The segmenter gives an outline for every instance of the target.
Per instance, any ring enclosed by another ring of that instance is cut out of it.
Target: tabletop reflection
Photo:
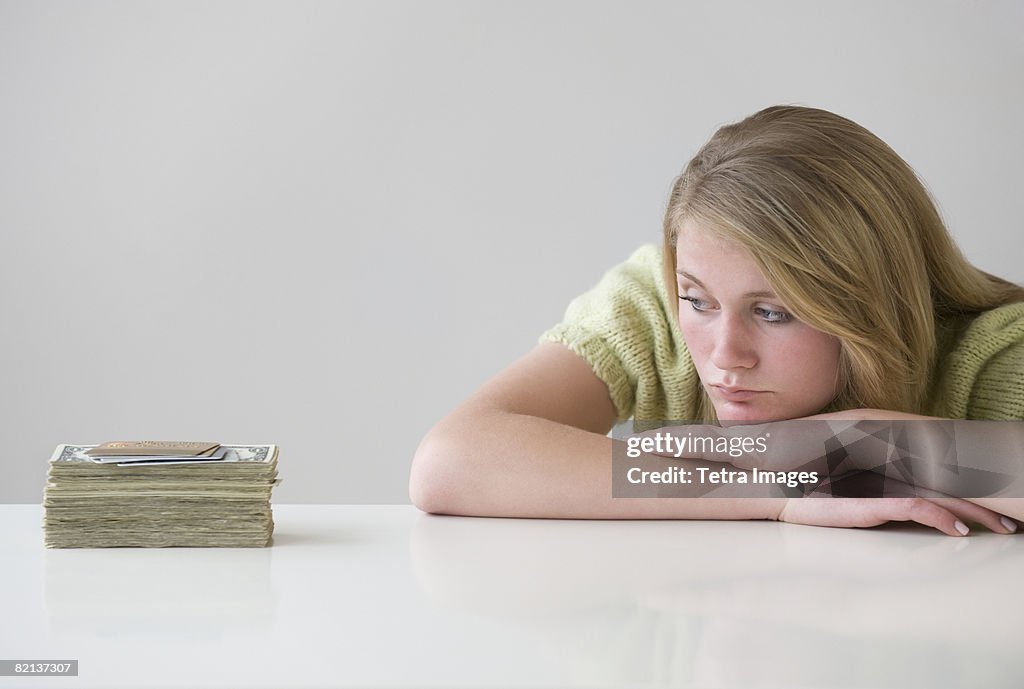
[[[529,625],[586,623],[590,642],[565,651],[592,659],[601,649],[603,681],[615,676],[677,686],[800,686],[838,683],[853,686],[945,686],[952,676],[983,677],[989,686],[1017,686],[1024,669],[1019,651],[1024,600],[1009,585],[1024,568],[1024,539],[982,532],[967,538],[950,538],[915,525],[893,524],[873,529],[833,529],[762,522],[593,521],[465,518],[420,514],[413,526],[410,543],[413,572],[425,595],[446,609]]]

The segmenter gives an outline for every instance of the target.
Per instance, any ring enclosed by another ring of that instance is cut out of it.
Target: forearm
[[[1024,422],[940,419],[880,410],[865,409],[826,415],[834,420],[841,414],[855,418],[855,436],[859,434],[851,460],[858,468],[870,470],[898,480],[907,481],[909,476],[915,486],[958,497],[1016,518],[1021,518],[1024,493]]]
[[[736,498],[690,497],[612,498],[612,438],[536,417],[497,411],[450,418],[433,430],[420,446],[413,467],[410,490],[417,505],[429,512],[475,516],[585,519],[774,519],[785,504],[785,497],[742,497]]]
[[[1024,521],[1024,498],[979,497],[977,498],[966,497],[964,500],[981,506],[1003,515],[1008,516],[1019,521]]]

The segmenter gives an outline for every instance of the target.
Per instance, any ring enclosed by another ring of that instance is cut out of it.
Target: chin
[[[751,405],[743,403],[724,402],[715,406],[717,418],[722,422],[727,422],[753,424],[784,420],[794,418],[793,416],[787,415],[779,410],[766,408],[761,405]]]

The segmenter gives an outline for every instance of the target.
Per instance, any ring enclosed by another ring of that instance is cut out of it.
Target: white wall
[[[796,103],[831,109],[863,124],[892,145],[926,180],[957,239],[976,265],[1024,282],[1021,205],[1024,104],[1024,4],[1011,1],[786,2],[68,2],[0,1],[0,301],[4,466],[0,502],[39,502],[48,458],[56,443],[125,439],[188,439],[280,443],[282,483],[275,502],[407,502],[408,466],[418,440],[436,420],[490,375],[532,346],[540,332],[559,320],[566,303],[642,242],[656,241],[670,181],[716,127],[774,103]]]

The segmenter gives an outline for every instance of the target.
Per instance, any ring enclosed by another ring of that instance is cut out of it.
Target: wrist
[[[773,507],[771,516],[770,517],[772,520],[781,522],[784,521],[785,512],[791,498],[779,498]]]

